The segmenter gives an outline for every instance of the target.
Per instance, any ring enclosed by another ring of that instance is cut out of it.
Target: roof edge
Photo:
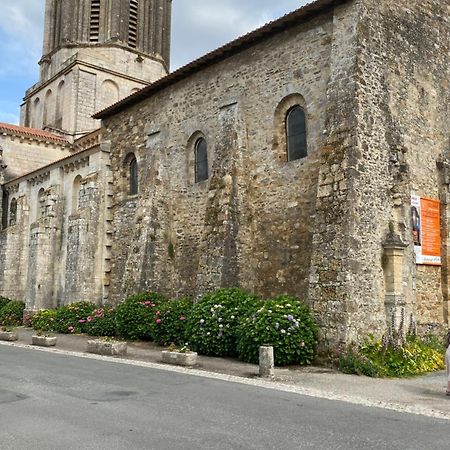
[[[341,4],[347,3],[352,0],[317,0],[262,26],[206,54],[182,67],[135,93],[98,112],[92,116],[95,119],[104,119],[113,115],[139,102],[157,92],[184,79],[201,70],[242,51],[251,46],[287,29],[309,20]]]

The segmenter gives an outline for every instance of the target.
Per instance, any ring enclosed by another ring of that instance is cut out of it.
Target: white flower
[[[223,328],[223,325],[221,324],[220,323],[219,328]]]
[[[291,307],[291,304],[287,303],[289,304],[286,304],[286,307]]]
[[[286,315],[284,315],[283,318],[286,319],[289,317]]]
[[[218,322],[222,322],[223,320],[223,319],[219,317],[218,320]]]
[[[204,319],[200,319],[200,323],[202,324],[206,321]]]
[[[231,317],[232,320],[236,318],[235,317],[233,314]]]
[[[280,330],[281,334],[285,334],[286,332],[286,330],[282,329],[281,328],[281,332]]]
[[[214,306],[214,308],[218,308],[219,307],[216,303]]]
[[[205,333],[209,336],[211,333],[209,332]]]
[[[280,325],[278,322],[276,323],[275,324],[275,328],[278,329]]]
[[[268,313],[272,313],[272,310],[270,309],[269,308]]]

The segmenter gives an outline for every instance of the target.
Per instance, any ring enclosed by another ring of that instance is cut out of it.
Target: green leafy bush
[[[387,345],[383,340],[377,341],[371,338],[365,343],[358,347],[352,346],[339,354],[339,368],[342,372],[352,374],[364,375],[372,377],[402,377],[419,375],[430,372],[440,370],[444,368],[444,359],[442,346],[438,347],[435,339],[429,338],[422,338],[415,336],[407,336],[401,345]]]
[[[237,342],[239,325],[243,318],[251,312],[257,310],[260,304],[260,300],[255,296],[244,292],[238,289],[221,289],[212,293],[205,295],[193,308],[187,323],[187,340],[192,349],[202,354],[214,356],[233,356],[237,355]]]
[[[116,335],[116,321],[115,308],[106,306],[102,308],[98,308],[93,311],[92,315],[87,317],[86,328],[86,333],[90,335],[97,336],[107,336],[112,337]]]
[[[9,301],[0,311],[0,324],[7,326],[17,326],[22,325],[23,321],[23,312],[25,308],[25,303],[21,301]]]
[[[86,332],[87,317],[92,316],[94,310],[96,309],[96,304],[89,302],[77,302],[60,307],[56,309],[55,327],[54,331],[62,333],[82,333]]]
[[[167,301],[164,296],[153,292],[149,292],[136,295],[128,298],[116,307],[116,320],[117,334],[122,338],[132,340],[152,340],[155,338],[154,333],[153,323],[156,319],[156,313]]]
[[[2,297],[0,295],[0,312],[3,308],[3,307],[7,305],[7,304],[12,300],[4,297]]]
[[[239,358],[247,362],[258,363],[259,357],[259,346],[270,343],[274,348],[274,354],[275,364],[280,366],[294,364],[311,364],[314,356],[317,341],[318,329],[307,306],[295,298],[288,296],[281,296],[271,300],[263,302],[262,306],[253,314],[247,316],[240,327],[238,345]]]
[[[186,329],[186,323],[193,307],[193,301],[189,298],[180,298],[182,299],[173,300],[162,304],[160,309],[155,312],[155,317],[152,323],[152,334],[156,343],[163,345],[168,345],[172,343],[179,345],[184,345],[187,340]]]
[[[56,310],[48,309],[38,311],[32,318],[31,321],[31,325],[33,329],[37,330],[41,330],[45,332],[55,331],[56,325],[56,319],[57,315]]]

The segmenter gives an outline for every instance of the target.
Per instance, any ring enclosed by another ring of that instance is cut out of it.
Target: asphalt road
[[[0,345],[0,450],[123,449],[187,450],[192,449],[350,449],[449,449],[450,423],[446,421],[308,397],[295,394],[171,372],[110,362],[54,354]]]

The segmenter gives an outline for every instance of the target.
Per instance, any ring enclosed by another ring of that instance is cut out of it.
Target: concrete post
[[[260,346],[259,351],[259,375],[262,377],[274,377],[274,351],[272,346]]]

